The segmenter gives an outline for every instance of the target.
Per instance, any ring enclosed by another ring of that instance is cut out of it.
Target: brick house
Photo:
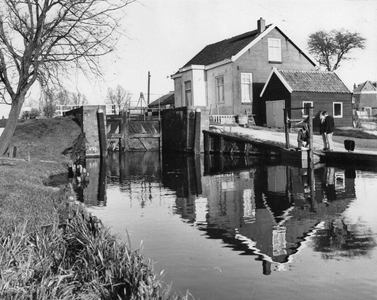
[[[312,71],[280,70],[273,68],[260,94],[261,100],[265,105],[266,109],[266,125],[269,127],[284,127],[284,109],[297,108],[288,112],[289,119],[304,120],[308,115],[308,111],[307,107],[313,107],[313,115],[317,116],[314,121],[314,125],[319,125],[319,111],[326,111],[334,117],[335,126],[340,127],[352,127],[352,94],[346,86],[334,72]]]
[[[365,81],[367,82],[360,83],[358,86],[354,85],[353,95],[354,107],[356,111],[364,115],[369,118],[373,116],[377,115],[377,82]]]
[[[236,36],[213,44],[208,45],[171,76],[174,81],[175,101],[175,107],[188,106],[205,106],[209,108],[210,114],[230,115],[253,114],[257,125],[262,125],[264,118],[264,109],[260,96],[261,91],[270,73],[272,68],[301,70],[305,71],[314,70],[317,64],[306,54],[276,26],[271,24],[266,26],[264,19],[260,18],[257,22],[257,29]]]

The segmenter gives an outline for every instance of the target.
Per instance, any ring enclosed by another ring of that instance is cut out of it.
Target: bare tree
[[[131,93],[123,88],[122,86],[118,85],[117,84],[116,88],[108,88],[108,90],[106,98],[106,102],[117,106],[119,112],[121,111],[127,106],[131,99]]]
[[[352,49],[364,49],[366,39],[356,32],[352,33],[347,30],[341,29],[343,30],[333,30],[329,32],[323,31],[318,31],[314,33],[309,35],[308,44],[309,53],[313,54],[320,65],[325,66],[327,71],[334,71],[340,67],[340,62],[344,60],[351,59],[347,56]]]
[[[53,91],[49,90],[48,90],[44,92],[43,92],[42,102],[42,109],[43,113],[46,118],[53,118],[55,114],[57,108],[55,99],[56,97]]]
[[[123,8],[136,0],[0,0],[0,95],[6,103],[10,104],[11,108],[8,121],[0,139],[0,155],[4,154],[14,133],[20,113],[26,94],[32,85],[38,80],[42,86],[59,82],[63,75],[68,74],[71,69],[79,69],[85,73],[89,71],[100,76],[99,61],[100,57],[112,51],[121,32],[119,22],[122,16]]]
[[[79,93],[71,93],[71,103],[75,105],[83,105],[88,104],[88,102],[87,98],[85,94],[82,94],[78,92]]]

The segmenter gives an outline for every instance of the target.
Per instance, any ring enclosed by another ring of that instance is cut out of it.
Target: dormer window
[[[281,47],[281,40],[279,39],[272,38],[268,38],[268,58],[269,62],[274,63],[280,63],[282,62]]]

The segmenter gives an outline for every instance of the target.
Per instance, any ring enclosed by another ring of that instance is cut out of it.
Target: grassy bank
[[[187,299],[189,296],[171,295],[168,286],[163,282],[162,274],[156,274],[151,261],[141,255],[138,249],[133,250],[113,237],[106,228],[98,227],[82,206],[76,203],[72,190],[66,183],[68,159],[61,152],[72,145],[81,130],[73,119],[65,118],[45,120],[29,120],[19,123],[11,146],[16,146],[19,160],[0,160],[0,299],[7,299]],[[55,188],[50,186],[51,181],[58,182],[60,177],[61,186]]]

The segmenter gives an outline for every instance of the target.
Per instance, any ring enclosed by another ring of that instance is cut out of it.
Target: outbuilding
[[[334,117],[336,127],[352,127],[352,94],[335,72],[315,71],[285,70],[280,70],[273,68],[262,90],[260,96],[265,108],[265,123],[267,127],[284,127],[284,108],[288,113],[288,118],[295,120],[305,119],[308,115],[310,107],[313,107],[313,115],[315,116],[314,125],[318,124],[320,111],[326,111]]]

